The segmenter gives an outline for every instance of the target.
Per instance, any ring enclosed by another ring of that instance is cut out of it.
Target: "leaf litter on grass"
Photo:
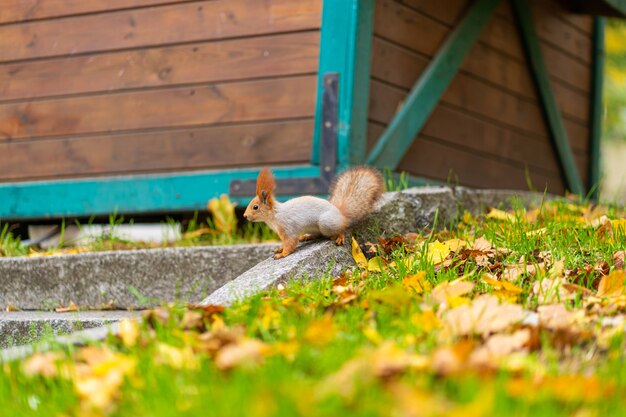
[[[16,389],[36,389],[41,384],[54,388],[48,381],[67,380],[76,402],[58,407],[57,415],[168,415],[167,406],[190,413],[207,411],[202,405],[211,400],[215,415],[246,415],[245,411],[223,413],[222,401],[244,401],[258,415],[387,415],[400,416],[577,415],[620,415],[626,392],[626,367],[623,362],[626,297],[624,267],[624,213],[618,210],[564,201],[545,202],[538,210],[491,210],[480,216],[465,215],[453,229],[378,238],[376,243],[350,240],[356,267],[339,275],[305,283],[293,282],[242,301],[232,307],[172,305],[147,312],[142,321],[122,321],[119,335],[103,345],[35,354],[21,363],[5,364],[5,384],[0,383],[0,402],[9,401],[9,392],[18,397],[14,405],[28,407],[28,400],[20,401]]]

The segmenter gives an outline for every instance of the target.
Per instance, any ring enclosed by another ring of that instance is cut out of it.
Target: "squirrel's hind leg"
[[[298,240],[301,242],[304,242],[316,239],[320,237],[322,235],[320,234],[308,234],[308,233],[300,236]]]
[[[333,239],[337,245],[343,245],[345,242],[345,233],[343,232],[337,236],[330,239]]]
[[[298,238],[289,238],[283,241],[282,249],[282,252],[279,253],[274,256],[275,259],[279,259],[285,257],[294,252],[298,242]]]

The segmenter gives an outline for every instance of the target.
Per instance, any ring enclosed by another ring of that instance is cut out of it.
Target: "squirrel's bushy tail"
[[[331,187],[329,201],[339,209],[342,214],[348,221],[348,226],[353,224],[364,218],[371,213],[377,201],[383,193],[384,183],[381,173],[376,169],[366,166],[357,166],[344,172],[339,176]]]

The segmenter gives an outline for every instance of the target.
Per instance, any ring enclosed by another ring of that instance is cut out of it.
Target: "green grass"
[[[125,222],[124,217],[114,214],[110,216],[106,231],[92,240],[88,244],[78,245],[65,239],[65,220],[61,223],[59,243],[56,247],[41,249],[24,245],[20,240],[12,234],[7,223],[0,230],[0,257],[32,255],[33,256],[41,255],[72,254],[76,253],[159,248],[172,247],[181,247],[273,242],[279,241],[277,236],[266,224],[245,222],[238,224],[235,214],[235,207],[227,198],[213,199],[216,203],[209,206],[212,216],[203,221],[198,220],[198,212],[183,228],[181,238],[173,240],[164,239],[163,243],[136,241],[132,241],[121,237],[118,231],[120,225]],[[169,219],[165,222],[173,231],[177,224],[173,219]],[[93,220],[89,220],[87,224],[75,223],[80,228],[92,225]],[[128,223],[133,224],[132,218]]]
[[[621,416],[626,402],[626,367],[624,360],[624,325],[600,327],[601,318],[623,314],[626,297],[614,255],[624,249],[623,211],[616,208],[597,208],[560,201],[547,203],[535,211],[519,210],[502,220],[500,211],[476,217],[465,215],[453,229],[418,234],[415,242],[380,241],[377,256],[389,266],[378,272],[357,269],[339,277],[326,276],[309,282],[295,282],[254,296],[224,310],[173,305],[152,311],[139,325],[138,338],[133,338],[132,324],[123,333],[127,341],[114,337],[94,347],[58,351],[61,357],[55,362],[36,356],[44,364],[55,364],[56,376],[42,376],[46,366],[39,366],[31,377],[23,371],[36,365],[35,359],[5,364],[0,382],[0,407],[6,415],[219,416],[330,416]],[[504,299],[499,306],[518,305],[531,312],[540,311],[547,303],[532,289],[543,280],[555,279],[590,290],[591,295],[579,289],[565,299],[552,300],[578,318],[565,327],[556,328],[546,322],[537,327],[516,321],[496,331],[456,333],[450,318],[457,309],[473,307],[483,294],[497,294]],[[521,330],[532,334],[526,344],[500,357],[492,351],[482,363],[473,356],[495,335],[507,337]],[[517,274],[510,284],[518,289],[497,293],[484,275],[490,273],[496,278],[524,258],[527,271],[532,265],[538,272]],[[440,249],[451,238],[463,239],[469,244],[482,236],[495,248],[476,252]],[[94,402],[98,395],[79,395],[87,380],[96,387],[95,394],[111,389],[113,393],[103,404]],[[458,277],[474,285],[467,290],[441,297],[441,288],[455,288]],[[610,295],[594,298],[608,281],[616,283]],[[411,288],[409,282],[422,278],[424,292]],[[436,251],[442,251],[445,261],[435,265]],[[370,245],[359,242],[366,255]],[[600,274],[606,261],[608,276]],[[604,215],[614,222],[597,221]]]

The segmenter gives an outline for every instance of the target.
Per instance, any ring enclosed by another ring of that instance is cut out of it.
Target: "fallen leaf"
[[[475,285],[472,283],[465,280],[465,276],[453,281],[445,281],[439,284],[432,290],[431,294],[434,299],[440,303],[448,302],[452,299],[462,296],[471,292]]]
[[[260,363],[263,361],[264,357],[271,353],[271,347],[256,339],[243,339],[237,343],[228,345],[219,351],[218,352],[215,358],[215,363],[218,368],[222,370],[228,370],[233,368],[236,366],[247,366]]]
[[[323,346],[331,342],[334,338],[337,331],[331,314],[325,314],[322,318],[312,321],[307,328],[304,335],[304,339],[315,346]]]
[[[199,360],[195,355],[190,345],[188,345],[181,347],[177,347],[164,343],[157,343],[155,351],[156,355],[155,360],[156,363],[166,365],[177,370],[185,369],[190,370],[198,370],[200,366]]]
[[[367,269],[368,263],[366,258],[356,240],[353,236],[351,245],[352,249],[352,254],[353,258],[358,266],[362,269]]]
[[[489,213],[484,217],[499,220],[512,222],[516,222],[517,220],[515,216],[515,215],[506,212],[495,208],[490,208],[490,209]]]
[[[22,367],[24,374],[29,376],[40,375],[46,378],[52,378],[57,376],[58,374],[59,361],[64,357],[60,352],[37,352],[23,362]]]
[[[367,261],[367,270],[371,272],[381,272],[385,269],[387,268],[387,263],[383,258],[379,256],[375,256]]]
[[[448,246],[451,251],[455,253],[467,247],[468,243],[464,240],[456,238],[455,238],[447,240],[443,243]]]
[[[122,319],[119,324],[119,335],[122,340],[122,343],[128,348],[129,348],[135,345],[138,339],[139,335],[139,327],[137,321],[133,319]]]
[[[452,335],[461,336],[475,334],[486,336],[492,333],[502,331],[523,319],[524,314],[521,306],[517,304],[501,303],[497,297],[489,295],[481,295],[475,299],[468,305],[462,305],[447,312],[444,321],[447,325]]]
[[[608,275],[603,276],[599,284],[597,295],[599,297],[615,297],[625,295],[625,277],[623,269],[618,271],[614,271]]]
[[[622,250],[623,251],[619,251],[615,252],[613,256],[614,268],[619,270],[620,269],[624,269],[624,260],[626,251]]]
[[[426,291],[430,290],[431,284],[425,279],[426,275],[426,271],[421,271],[416,274],[412,275],[407,275],[402,281],[403,287],[412,292],[417,294],[421,294]]]
[[[490,251],[492,249],[492,245],[488,240],[483,237],[480,237],[475,240],[473,244],[472,249],[484,252]]]
[[[573,324],[581,319],[581,313],[584,318],[584,312],[582,311],[577,313],[567,310],[564,304],[560,303],[558,304],[544,305],[538,307],[539,324],[543,327],[552,330],[570,330]]]
[[[58,312],[71,312],[78,311],[78,307],[72,302],[69,302],[71,303],[67,306],[62,306],[55,308],[55,311]]]
[[[427,256],[428,260],[432,262],[436,265],[443,262],[450,252],[450,248],[447,244],[437,241],[431,242],[428,246],[428,251]]]
[[[486,340],[485,344],[476,349],[470,356],[469,361],[473,366],[486,367],[496,367],[498,364],[498,360],[512,353],[524,349],[528,344],[531,338],[531,332],[527,329],[521,329],[511,334],[495,334],[491,336]]]

